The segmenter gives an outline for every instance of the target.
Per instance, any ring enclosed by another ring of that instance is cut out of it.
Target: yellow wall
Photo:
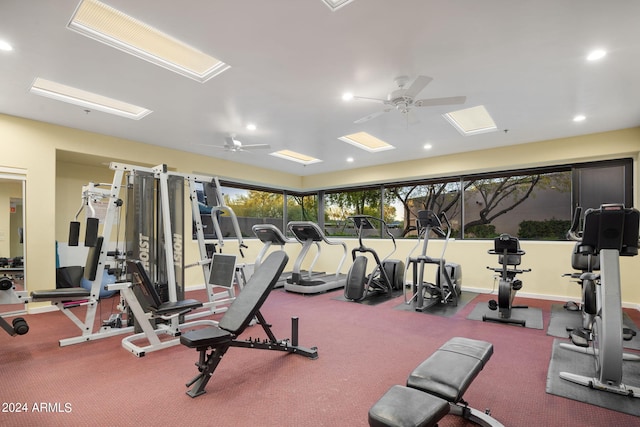
[[[217,159],[4,115],[0,115],[0,146],[4,149],[0,166],[19,168],[27,170],[27,188],[25,201],[27,252],[27,285],[30,290],[55,287],[55,239],[66,241],[69,221],[74,217],[80,202],[81,186],[90,181],[111,181],[112,175],[107,166],[89,166],[62,153],[79,153],[132,164],[153,165],[165,163],[178,172],[197,172],[245,182],[253,182],[281,188],[304,190],[425,177],[437,177],[492,170],[500,170],[626,157],[634,158],[634,200],[638,200],[638,158],[640,150],[640,128],[636,128],[572,138],[526,144],[497,149],[479,151],[306,177],[251,167]],[[523,293],[535,295],[579,298],[578,286],[560,276],[569,270],[571,242],[524,242],[523,247],[527,252],[522,266],[534,269],[524,277]],[[495,257],[485,253],[491,247],[491,241],[452,241],[445,258],[462,265],[463,286],[492,290],[492,273],[485,267],[496,263]],[[626,303],[640,306],[640,289],[634,279],[640,276],[640,257],[622,260],[623,298]],[[316,268],[327,271],[335,270],[340,254],[339,249],[325,249]],[[252,263],[262,245],[258,240],[249,239],[245,261]],[[187,286],[202,283],[202,275],[196,268],[187,271]],[[404,259],[415,242],[401,241],[395,258]],[[186,246],[186,264],[198,260],[197,246],[192,243]],[[388,242],[372,242],[384,255],[388,250]],[[236,245],[229,241],[225,246],[225,252],[235,252]],[[298,248],[290,247],[286,249],[294,259]],[[349,250],[357,244],[356,240],[348,239]],[[438,241],[431,248],[438,255]],[[350,264],[349,259],[342,270],[346,272]]]

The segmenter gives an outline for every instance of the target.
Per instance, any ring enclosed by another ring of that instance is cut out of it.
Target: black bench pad
[[[394,385],[379,399],[369,411],[368,418],[369,425],[373,427],[427,427],[436,426],[439,420],[449,413],[449,403],[442,399],[415,389],[398,385]]]
[[[40,300],[69,299],[89,298],[91,294],[90,291],[84,288],[80,287],[73,287],[71,288],[62,288],[46,290],[37,290],[31,292],[31,297],[33,301]]]
[[[493,353],[493,345],[488,342],[459,337],[454,337],[448,341],[417,367],[410,375],[407,381],[407,386],[439,397],[453,403],[459,402],[468,387],[482,369]]]
[[[231,341],[233,337],[231,333],[216,327],[208,327],[200,329],[194,330],[180,336],[180,343],[190,348],[204,349],[218,346],[221,344],[226,343]]]

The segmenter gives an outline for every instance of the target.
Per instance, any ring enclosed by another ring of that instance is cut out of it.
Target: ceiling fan
[[[355,121],[356,124],[363,123],[381,115],[394,109],[400,111],[403,115],[407,115],[413,107],[421,107],[447,105],[463,104],[466,100],[466,96],[457,96],[440,98],[414,99],[433,79],[431,77],[419,75],[408,88],[405,88],[409,80],[409,76],[399,76],[394,80],[398,88],[389,94],[386,99],[382,99],[357,96],[351,97],[356,100],[371,101],[385,105],[384,110],[370,114],[362,118]]]
[[[222,149],[226,151],[232,152],[249,151],[255,149],[269,149],[271,145],[267,144],[244,144],[238,140],[230,136],[225,138],[224,145],[208,145],[206,146]]]

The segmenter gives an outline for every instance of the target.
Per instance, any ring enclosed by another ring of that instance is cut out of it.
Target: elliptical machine
[[[407,257],[405,275],[412,266],[412,282],[405,286],[404,295],[405,305],[413,304],[416,311],[422,312],[437,304],[451,304],[456,307],[461,293],[462,274],[460,264],[447,263],[444,257],[451,232],[451,224],[443,211],[440,215],[447,225],[446,233],[442,228],[442,223],[436,214],[429,210],[420,210],[416,223],[418,234],[418,241]],[[429,235],[431,231],[440,237],[444,238],[444,243],[440,258],[433,258],[426,255],[429,241]],[[424,278],[427,264],[437,264],[435,283],[426,282]],[[418,247],[422,248],[419,256],[411,257]],[[409,299],[407,289],[411,290],[413,294]]]
[[[622,381],[623,372],[622,367],[624,361],[640,361],[640,355],[623,352],[623,340],[630,340],[634,336],[623,328],[619,256],[638,256],[638,242],[640,222],[640,212],[633,208],[626,208],[620,204],[604,204],[598,209],[587,209],[584,218],[584,227],[579,249],[581,253],[599,257],[601,270],[600,274],[587,273],[582,276],[583,282],[592,281],[596,289],[596,313],[593,319],[591,331],[575,330],[570,335],[572,343],[561,343],[559,347],[576,352],[593,355],[595,363],[595,378],[566,372],[560,372],[560,378],[595,389],[633,397],[640,398],[640,387],[625,385]]]
[[[396,244],[395,239],[384,220],[367,215],[355,215],[348,218],[353,221],[358,232],[359,246],[352,250],[353,263],[348,272],[344,292],[345,299],[356,301],[361,301],[371,294],[382,294],[391,295],[393,290],[401,289],[404,282],[404,263],[399,260],[389,260],[390,256],[396,251]],[[371,230],[376,229],[371,221],[378,222],[384,233],[390,237],[393,243],[393,250],[381,261],[375,250],[364,245],[362,239],[364,230]],[[366,275],[368,259],[365,255],[367,253],[371,254],[376,262],[376,266],[370,274]]]
[[[519,274],[532,271],[529,269],[518,269],[517,266],[521,264],[521,257],[526,253],[520,247],[518,238],[506,234],[502,234],[494,240],[494,249],[489,250],[488,253],[494,255],[498,255],[498,261],[501,267],[488,267],[486,268],[499,274],[498,301],[492,300],[488,302],[489,309],[493,311],[498,310],[498,316],[493,316],[483,315],[483,321],[494,321],[504,323],[518,324],[522,326],[526,326],[526,320],[514,319],[511,316],[513,308],[528,308],[527,306],[517,305],[513,306],[513,301],[516,294],[522,287],[522,281],[515,278]]]

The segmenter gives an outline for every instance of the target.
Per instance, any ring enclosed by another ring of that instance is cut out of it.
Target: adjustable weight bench
[[[459,337],[454,337],[444,344],[409,374],[406,387],[398,385],[392,386],[371,408],[368,415],[369,425],[375,427],[425,427],[434,426],[447,414],[457,415],[478,425],[485,426],[501,426],[503,425],[486,413],[470,408],[463,398],[463,394],[493,354],[493,345],[487,342]]]
[[[309,349],[298,346],[297,334],[298,330],[297,318],[292,318],[292,340],[277,340],[259,310],[274,287],[289,258],[284,251],[276,251],[271,253],[259,266],[220,320],[217,326],[193,330],[185,333],[180,338],[180,342],[187,347],[196,349],[199,353],[199,360],[196,364],[200,373],[185,385],[193,388],[187,391],[188,395],[194,398],[206,392],[205,388],[223,356],[230,347],[241,347],[283,351],[302,355],[312,359],[317,359],[318,355],[316,346]],[[262,340],[258,339],[239,340],[238,336],[246,329],[255,317],[269,339]]]

